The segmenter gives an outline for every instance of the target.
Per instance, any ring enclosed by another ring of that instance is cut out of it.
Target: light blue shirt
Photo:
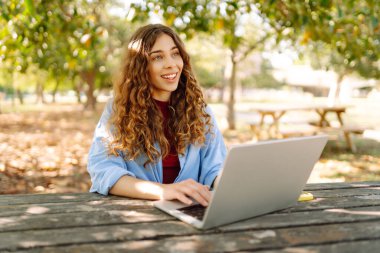
[[[143,165],[147,159],[145,155],[140,155],[136,160],[124,160],[124,152],[119,156],[109,155],[106,142],[111,140],[112,136],[109,131],[107,125],[108,120],[112,112],[112,107],[113,99],[110,99],[108,102],[98,123],[95,131],[93,141],[89,152],[87,169],[91,177],[92,184],[90,192],[97,192],[106,196],[110,189],[122,176],[126,175],[154,182],[162,183],[163,179],[163,171],[161,158],[155,163],[149,163],[146,168]],[[215,178],[218,174],[226,157],[226,149],[221,132],[218,128],[216,120],[208,106],[205,111],[211,116],[213,127],[211,133],[206,134],[206,142],[202,145],[195,145],[191,144],[186,147],[184,155],[179,155],[180,166],[181,168],[179,174],[174,182],[179,182],[188,179],[193,179],[202,184],[210,186]],[[159,150],[158,145],[154,146]]]

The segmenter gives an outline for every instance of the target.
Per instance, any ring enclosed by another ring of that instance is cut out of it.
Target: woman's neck
[[[168,101],[164,101],[153,98],[153,100],[156,104],[162,108],[166,108],[168,107],[170,102]]]
[[[165,102],[169,102],[170,98],[170,94],[159,94],[161,95],[156,94],[152,94],[153,99],[157,101]]]

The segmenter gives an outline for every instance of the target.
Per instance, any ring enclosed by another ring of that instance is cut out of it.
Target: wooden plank
[[[336,243],[324,245],[309,246],[291,247],[281,249],[260,251],[260,253],[276,253],[281,252],[292,253],[290,252],[297,253],[305,252],[320,253],[340,253],[342,252],[347,253],[370,252],[378,252],[380,248],[380,240],[362,240],[364,241],[346,242]]]
[[[346,209],[339,208],[329,209],[321,211],[316,211],[288,213],[275,213],[254,218],[220,227],[219,230],[225,232],[255,229],[273,229],[286,227],[307,226],[328,224],[341,223],[364,222],[372,220],[376,221],[380,221],[380,206],[373,207],[366,207]]]
[[[51,203],[30,204],[22,205],[16,205],[0,206],[0,217],[16,216],[36,214],[50,214],[59,213],[82,212],[86,212],[108,210],[120,210],[153,209],[152,201],[145,201],[125,198],[120,200],[114,200],[110,201],[106,199],[84,202]]]
[[[171,221],[176,219],[157,210],[147,211],[142,212],[129,211],[119,212],[112,211],[106,212],[93,212],[89,215],[83,215],[77,216],[73,214],[53,215],[42,215],[38,217],[15,217],[11,221],[9,217],[0,222],[2,223],[1,232],[7,232],[11,231],[20,234],[24,231],[37,229],[41,230],[46,229],[48,234],[50,229],[57,228],[66,229],[71,227],[73,232],[87,226],[90,231],[92,226],[97,226],[101,225],[114,227],[111,225],[122,225],[130,223],[144,222]],[[312,211],[289,213],[275,213],[235,223],[217,228],[218,231],[227,232],[238,231],[252,229],[273,229],[287,227],[317,225],[326,224],[355,222],[378,221],[380,218],[380,205],[373,207],[348,209],[334,209],[322,211]]]
[[[179,236],[199,233],[201,232],[183,222],[175,221],[170,221],[166,222],[142,223],[124,225],[126,224],[117,225],[85,227],[38,230],[33,230],[13,232],[4,232],[0,233],[0,252],[3,250],[14,250],[45,246],[60,245],[69,245],[82,243],[105,242],[113,242],[131,240],[140,240],[152,238],[157,238],[163,236]]]
[[[56,206],[59,204],[33,205],[28,208],[25,206],[21,209],[13,210],[10,208],[4,211],[4,208],[1,212],[9,215],[0,217],[1,226],[0,231],[9,231],[52,228],[116,224],[121,224],[141,222],[148,222],[170,220],[175,219],[167,215],[150,205],[143,208],[140,206],[128,205],[136,200],[116,200],[109,203],[98,202],[94,203],[90,202],[85,204],[67,203],[70,205]],[[357,196],[346,198],[337,197],[337,198],[322,198],[307,202],[299,202],[295,205],[278,213],[285,215],[284,222],[290,218],[290,223],[294,222],[291,220],[290,213],[304,212],[308,213],[326,209],[368,207],[372,210],[380,209],[380,195],[372,195],[368,196]],[[377,200],[371,197],[378,196]],[[53,205],[54,209],[48,210]],[[115,202],[121,205],[114,205]]]
[[[324,245],[303,246],[295,247],[278,248],[273,250],[251,250],[246,252],[275,253],[302,253],[340,253],[342,252],[347,253],[370,252],[377,252],[380,247],[380,240],[364,240],[362,241],[348,242],[336,243]],[[145,250],[153,247],[157,242],[153,240],[148,240],[144,241],[107,244],[87,244],[78,246],[60,247],[49,247],[43,248],[43,253],[55,253],[90,252],[111,252],[115,253],[134,252],[149,252]],[[41,249],[34,249],[30,250],[15,251],[18,253],[32,253],[41,252]],[[177,252],[196,252],[198,251],[203,252],[203,250],[194,248],[195,249],[185,249]],[[159,248],[158,252],[160,252]],[[157,250],[153,251],[157,252]]]
[[[275,253],[279,253],[283,252],[290,253],[340,253],[342,252],[347,253],[370,252],[377,252],[380,247],[380,240],[362,240],[364,241],[345,242],[322,245],[305,246],[293,247],[279,248],[272,250],[251,250],[246,252]],[[84,252],[111,252],[115,253],[136,252],[148,252],[147,250],[152,248],[158,243],[153,240],[147,240],[143,241],[103,244],[88,244],[65,247],[45,247],[42,251],[45,253],[61,253]],[[196,248],[192,249],[185,246],[183,250],[177,252],[203,252],[203,250]],[[41,251],[41,249],[33,249],[29,250],[15,251],[18,253],[36,253]],[[152,252],[161,252],[164,250],[157,249]]]
[[[99,194],[87,193],[82,193],[78,194],[58,195],[53,194],[29,195],[9,195],[1,196],[0,201],[0,210],[10,209],[7,207],[20,205],[21,209],[25,209],[25,206],[29,205],[38,204],[61,203],[65,203],[62,205],[66,205],[69,203],[75,204],[79,202],[87,203],[88,202],[96,203],[96,201],[101,201],[98,203],[110,203],[114,201],[118,201],[116,203],[127,200],[130,201],[131,205],[137,205],[144,206],[145,204],[150,205],[152,204],[152,201],[145,200],[138,200],[114,196],[103,196]],[[374,186],[369,186],[365,187],[349,188],[325,189],[316,191],[311,188],[307,188],[308,191],[312,191],[314,196],[319,198],[334,197],[343,197],[361,195],[361,196],[368,195],[380,195],[380,187]],[[12,199],[7,196],[13,196],[12,204],[8,202]],[[0,217],[2,216],[0,213]]]
[[[305,188],[305,190],[329,190],[336,189],[355,188],[359,188],[376,187],[376,186],[380,187],[380,182],[364,181],[366,182],[352,182],[332,183],[319,183],[307,184]]]
[[[144,222],[151,222],[175,220],[174,216],[170,216],[157,209],[153,209],[127,210],[110,210],[96,211],[85,213],[81,212],[77,213],[47,214],[14,216],[0,218],[0,232],[13,231],[20,231],[41,229],[86,227],[101,225],[111,225],[126,224]]]
[[[225,233],[196,234],[177,236],[157,236],[150,238],[149,236],[143,237],[147,240],[136,240],[120,242],[125,239],[123,233],[119,233],[119,237],[115,238],[104,243],[100,240],[95,244],[90,243],[82,245],[63,245],[66,247],[48,247],[43,249],[43,252],[150,252],[198,252],[196,251],[209,252],[242,251],[277,250],[292,247],[305,247],[309,246],[314,247],[324,246],[328,244],[356,244],[356,241],[375,241],[380,239],[380,221],[376,222],[338,224],[306,227],[286,228],[274,230],[269,229],[265,230],[244,231]],[[34,249],[30,252],[40,252],[42,249]],[[103,233],[103,238],[107,236],[107,233]]]
[[[74,194],[37,194],[15,195],[2,195],[0,199],[0,209],[10,206],[17,205],[47,204],[52,203],[64,203],[65,205],[71,202],[75,203],[80,202],[86,202],[101,201],[101,203],[116,201],[122,201],[129,200],[132,205],[139,205],[150,204],[151,201],[138,200],[114,196],[104,196],[99,194],[89,193],[78,193]],[[380,182],[364,182],[362,183],[350,183],[328,184],[310,184],[306,186],[305,190],[309,191],[313,191],[314,195],[321,197],[325,197],[329,195],[328,197],[343,196],[365,195],[380,194]]]
[[[299,136],[303,136],[314,135],[321,131],[321,128],[308,124],[283,124],[279,126],[279,131],[280,135],[284,138]]]
[[[156,209],[151,205],[139,206],[140,201],[124,199],[125,200],[114,200],[111,202],[97,201],[80,204],[76,202],[66,203],[51,203],[42,205],[23,206],[19,205],[1,209],[2,218],[0,217],[1,226],[0,231],[9,231],[52,228],[85,226],[98,225],[132,223],[143,221],[160,221],[174,219],[170,216],[166,215]],[[364,195],[362,196],[327,198],[318,198],[312,201],[306,202],[299,202],[294,206],[279,212],[287,215],[290,213],[310,211],[315,211],[336,208],[348,208],[367,207],[380,208],[380,195]]]
[[[349,197],[347,196],[364,196],[375,195],[379,197],[380,197],[380,187],[368,187],[364,188],[357,188],[339,189],[325,190],[311,191],[315,197],[324,198]]]
[[[367,195],[363,196],[356,196],[348,197],[340,198],[342,197],[330,198],[317,198],[311,201],[303,202],[298,202],[293,206],[289,208],[282,211],[283,212],[301,212],[307,210],[319,210],[335,208],[348,208],[359,207],[376,206],[380,206],[380,199],[379,195]]]
[[[82,202],[91,201],[102,200],[107,201],[125,199],[125,198],[114,196],[104,196],[99,194],[93,193],[74,193],[72,194],[31,194],[9,195],[2,195],[0,199],[0,206],[11,205],[39,204],[52,203]],[[305,189],[310,191],[311,190],[329,190],[336,189],[357,188],[380,187],[380,182],[356,182],[352,183],[337,183],[315,184],[308,184]]]
[[[0,202],[0,206],[7,205],[31,204],[50,203],[78,202],[98,200],[108,200],[119,199],[122,197],[112,196],[104,196],[99,194],[93,193],[72,193],[68,194],[31,194],[9,195],[1,195]]]

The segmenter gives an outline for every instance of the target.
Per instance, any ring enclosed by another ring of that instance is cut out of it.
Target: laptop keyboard
[[[178,210],[186,214],[196,218],[200,220],[202,220],[206,210],[206,207],[203,206],[199,204],[195,205],[193,205],[177,209]]]

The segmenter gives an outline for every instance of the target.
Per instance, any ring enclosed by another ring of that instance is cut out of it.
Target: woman
[[[109,101],[97,126],[89,154],[88,167],[92,182],[91,192],[154,200],[159,199],[172,200],[176,199],[186,204],[192,204],[192,199],[207,207],[211,195],[209,189],[216,180],[226,154],[226,150],[221,133],[217,127],[216,122],[205,102],[200,88],[193,74],[189,57],[179,36],[166,26],[156,24],[142,27],[134,33],[128,45],[120,80],[114,84],[114,99]]]

